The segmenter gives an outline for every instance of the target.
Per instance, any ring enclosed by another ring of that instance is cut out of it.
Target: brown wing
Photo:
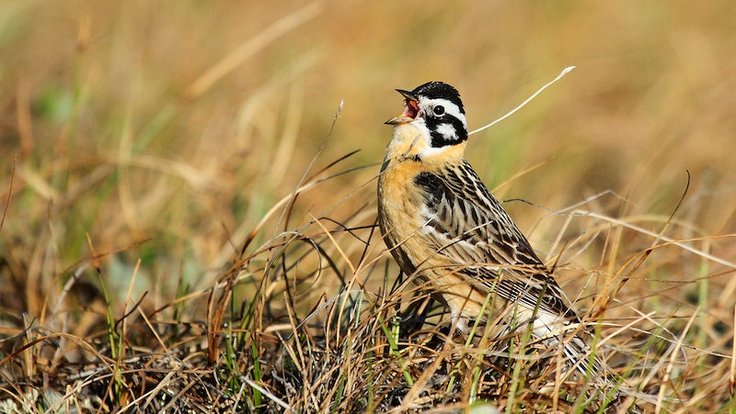
[[[466,161],[459,165],[449,166],[441,174],[421,173],[414,181],[426,191],[425,209],[422,213],[427,237],[434,243],[437,253],[462,268],[461,272],[478,281],[505,299],[523,304],[533,309],[539,306],[540,311],[578,321],[576,314],[567,304],[564,294],[524,236],[497,200],[493,197],[472,168]],[[503,272],[503,277],[499,278],[499,272]]]

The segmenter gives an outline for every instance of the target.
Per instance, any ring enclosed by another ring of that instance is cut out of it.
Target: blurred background
[[[125,275],[124,288],[139,258],[144,284],[173,285],[176,273],[203,287],[212,282],[201,275],[222,266],[266,213],[310,175],[353,150],[361,150],[339,164],[333,172],[351,170],[300,195],[288,228],[297,228],[320,214],[340,220],[361,208],[363,224],[373,223],[375,176],[391,131],[383,122],[401,111],[402,101],[395,88],[411,89],[429,80],[443,80],[459,88],[473,130],[501,116],[571,64],[578,68],[506,121],[471,138],[468,158],[499,198],[528,200],[506,205],[540,251],[552,258],[565,217],[543,221],[549,214],[589,200],[601,212],[617,217],[643,217],[636,225],[659,233],[691,180],[688,193],[676,214],[680,238],[721,235],[736,232],[736,55],[735,6],[732,1],[506,2],[275,1],[66,1],[4,0],[0,5],[0,194],[6,209],[0,240],[14,274],[28,274],[28,284],[54,285],[78,263],[94,254],[105,254],[107,275]],[[717,256],[733,260],[736,254],[732,238],[708,241]],[[283,215],[273,214],[258,237],[270,238],[284,226]],[[632,251],[650,246],[653,238],[644,238],[629,245]]]
[[[604,337],[624,359],[612,363],[636,368],[641,383],[664,384],[666,395],[689,400],[681,412],[709,412],[734,402],[733,348],[736,252],[736,4],[732,0],[617,2],[523,1],[396,2],[391,1],[1,0],[0,13],[0,358],[40,335],[65,331],[115,357],[115,323],[135,302],[186,356],[190,345],[206,343],[210,361],[218,359],[219,329],[256,308],[252,332],[263,333],[265,353],[280,329],[292,335],[285,309],[290,303],[300,319],[311,309],[326,309],[341,292],[366,300],[365,312],[370,318],[399,272],[375,231],[375,179],[392,130],[382,122],[400,113],[403,103],[395,88],[410,89],[430,80],[448,81],[462,93],[471,130],[498,119],[571,64],[577,68],[507,120],[470,138],[467,158],[516,220],[582,313],[595,320],[605,311]],[[15,358],[16,378],[33,378],[36,369],[80,360],[78,348],[44,340]],[[122,338],[160,351],[147,329],[126,335],[123,321]],[[233,294],[215,281],[239,279]]]

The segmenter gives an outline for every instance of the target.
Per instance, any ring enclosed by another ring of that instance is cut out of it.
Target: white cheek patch
[[[442,135],[449,140],[455,140],[457,131],[455,129],[452,125],[447,123],[444,123],[437,126],[436,131]]]
[[[420,107],[426,108],[425,111],[430,112],[435,106],[439,105],[443,106],[446,114],[458,119],[462,122],[463,126],[467,129],[467,123],[465,115],[461,112],[458,106],[452,102],[448,100],[439,98],[430,100],[424,99],[420,99]]]

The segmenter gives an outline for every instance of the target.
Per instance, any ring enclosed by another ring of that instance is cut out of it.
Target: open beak
[[[419,112],[419,101],[417,96],[413,92],[405,90],[397,89],[395,90],[402,95],[405,99],[405,108],[403,112],[400,116],[392,118],[385,122],[385,124],[392,125],[396,125],[400,124],[409,123],[415,119]]]

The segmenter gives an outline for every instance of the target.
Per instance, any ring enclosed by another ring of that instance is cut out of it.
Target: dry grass
[[[577,70],[504,123],[472,137],[470,160],[495,191],[507,206],[599,337],[599,352],[633,392],[650,396],[636,402],[644,412],[671,413],[707,412],[736,413],[734,322],[736,315],[736,207],[734,58],[733,6],[726,0],[707,3],[492,4],[483,2],[412,7],[371,2],[253,4],[180,2],[44,2],[9,0],[0,5],[0,207],[0,412],[17,406],[18,412],[247,411],[344,412],[458,412],[485,400],[507,412],[597,412],[600,404],[581,378],[567,378],[555,368],[555,354],[527,345],[522,337],[492,339],[481,326],[469,337],[454,333],[441,306],[398,273],[375,228],[375,176],[389,132],[381,123],[401,108],[393,87],[412,87],[432,78],[452,82],[462,91],[472,129],[505,112],[568,64]]]

